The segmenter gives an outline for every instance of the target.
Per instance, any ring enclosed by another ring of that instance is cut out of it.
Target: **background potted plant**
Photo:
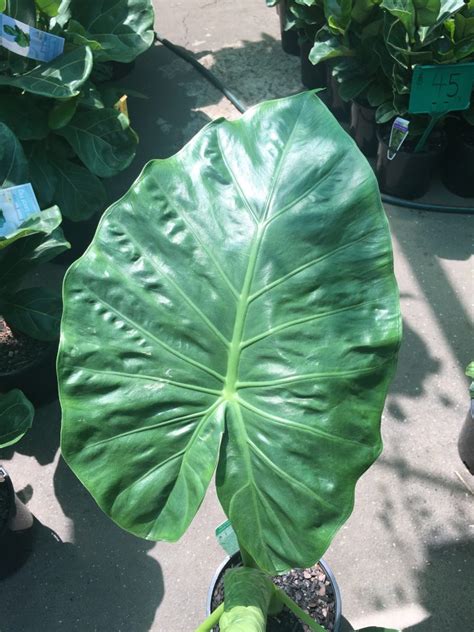
[[[74,254],[84,251],[96,223],[92,217],[104,208],[106,195],[102,180],[120,173],[134,158],[138,139],[130,124],[127,114],[114,106],[121,95],[110,82],[114,74],[111,64],[131,62],[151,45],[153,40],[153,8],[150,0],[101,0],[92,4],[77,0],[27,1],[19,3],[7,0],[4,12],[27,24],[66,39],[64,53],[48,63],[33,61],[0,48],[0,121],[8,126],[22,145],[28,162],[29,178],[42,208],[56,203],[62,210],[66,225],[65,232],[76,247]],[[82,238],[77,222],[93,222]]]
[[[4,578],[19,568],[26,559],[30,551],[33,520],[32,515],[16,496],[9,474],[0,463],[0,579]],[[0,393],[0,449],[10,446],[18,442],[25,434],[31,426],[34,415],[34,408],[21,391],[15,389],[7,393]]]
[[[275,7],[279,16],[281,43],[284,51],[289,54],[299,56],[300,52],[298,33],[293,24],[294,17],[289,11],[288,6],[293,0],[266,0],[267,7]]]
[[[4,234],[0,225],[0,393],[16,388],[21,388],[34,403],[42,403],[56,394],[55,359],[61,312],[61,298],[59,293],[43,287],[31,287],[26,282],[39,265],[51,260],[70,246],[65,239],[60,228],[61,214],[56,206],[31,216],[12,233]],[[4,124],[0,123],[0,187],[9,187],[28,181],[28,164],[20,144],[14,135]]]
[[[152,540],[177,540],[185,532],[202,501],[215,470],[218,497],[235,531],[245,569],[228,574],[226,603],[198,630],[210,630],[225,610],[220,629],[233,630],[234,606],[259,622],[244,629],[264,630],[269,602],[283,601],[298,612],[298,607],[271,587],[268,576],[316,563],[351,512],[356,481],[381,453],[380,417],[400,341],[400,315],[388,227],[371,167],[315,95],[309,92],[259,105],[233,123],[221,119],[208,125],[174,157],[149,163],[129,192],[107,211],[87,252],[67,272],[64,287],[64,309],[58,367],[62,411],[62,455],[104,511],[122,528]],[[248,610],[246,598],[263,597]]]

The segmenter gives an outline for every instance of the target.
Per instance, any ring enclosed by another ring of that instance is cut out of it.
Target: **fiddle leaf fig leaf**
[[[42,64],[23,74],[12,76],[0,75],[0,85],[11,86],[30,93],[53,98],[68,98],[78,95],[81,87],[88,77],[92,69],[92,53],[88,47],[82,47],[63,54],[46,64]]]
[[[97,44],[97,48],[93,45],[95,60],[100,61],[106,61],[113,60],[121,62],[130,62],[150,47],[153,41],[153,24],[154,16],[152,4],[149,0],[97,0],[93,3],[86,3],[82,0],[70,0],[70,10],[75,24],[79,24],[82,28],[82,35]]]
[[[24,152],[20,143],[14,133],[4,123],[0,122],[0,187],[10,187],[22,184],[28,181],[28,164]]]
[[[381,452],[380,416],[400,341],[400,317],[389,231],[373,172],[359,150],[318,98],[311,92],[260,104],[232,123],[222,119],[208,125],[175,156],[150,162],[127,194],[105,212],[88,252],[69,269],[64,284],[64,309],[58,367],[63,415],[62,454],[102,508],[122,527],[147,539],[175,541],[183,535],[201,503],[215,469],[218,496],[242,546],[262,569],[271,573],[314,564],[353,509],[355,483]]]
[[[47,341],[54,340],[58,337],[62,306],[60,295],[48,289],[39,287],[22,289],[2,298],[2,314],[11,326],[35,339]]]
[[[128,166],[134,158],[138,140],[137,136],[130,126],[128,118],[113,108],[103,108],[91,111],[78,111],[67,126],[57,130],[57,134],[63,137],[68,141],[82,161],[92,173],[100,177],[110,177],[117,174]]]
[[[61,3],[61,0],[35,0],[36,5],[39,10],[50,17],[55,17],[58,13],[59,7]]]
[[[0,393],[0,448],[7,447],[16,443],[23,437],[32,425],[34,414],[34,409],[32,404],[25,396],[21,390],[15,389],[5,393]]]

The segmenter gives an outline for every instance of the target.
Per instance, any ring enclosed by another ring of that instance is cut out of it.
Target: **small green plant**
[[[3,29],[5,33],[14,37],[15,41],[19,46],[24,47],[29,47],[30,43],[30,37],[28,33],[23,31],[16,25],[13,27],[9,25],[4,25]]]
[[[245,568],[226,576],[226,604],[198,629],[210,630],[223,613],[221,630],[264,630],[268,608],[282,601],[303,617],[298,606],[270,587],[268,575],[316,563],[353,509],[355,483],[381,452],[380,419],[387,388],[394,370],[401,332],[398,293],[394,277],[390,237],[375,178],[368,163],[315,95],[311,92],[260,104],[232,123],[221,119],[207,126],[175,156],[149,163],[129,192],[108,210],[87,253],[70,268],[64,283],[64,310],[58,368],[62,412],[62,454],[101,507],[118,525],[146,539],[176,541],[186,531],[201,503],[214,472],[219,500],[234,528]],[[315,630],[322,630],[314,621],[304,621]]]

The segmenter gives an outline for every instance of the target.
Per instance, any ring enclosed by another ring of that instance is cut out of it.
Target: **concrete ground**
[[[344,616],[355,627],[386,624],[410,632],[473,632],[474,538],[474,481],[458,458],[456,442],[468,405],[468,383],[462,372],[473,354],[468,321],[472,315],[471,217],[430,213],[387,207],[394,242],[396,273],[400,287],[404,320],[404,337],[397,374],[392,385],[383,418],[384,454],[358,484],[355,511],[324,556],[336,574],[342,594]],[[188,533],[176,545],[144,542],[122,531],[104,516],[62,461],[58,450],[60,414],[57,402],[38,410],[33,429],[19,445],[1,456],[18,489],[41,524],[37,531],[37,545],[31,558],[17,574],[2,582],[0,589],[0,632],[192,632],[203,617],[209,580],[224,556],[214,537],[214,529],[224,518],[212,489]],[[217,0],[156,1],[156,27],[163,35],[193,52],[248,104],[301,90],[298,61],[280,51],[277,14],[265,7],[264,0]],[[139,59],[132,74],[122,82],[147,98],[131,98],[129,108],[133,123],[142,138],[137,157],[130,170],[110,183],[111,200],[124,191],[149,158],[170,156],[206,122],[218,116],[238,116],[228,101],[189,66],[159,44]]]

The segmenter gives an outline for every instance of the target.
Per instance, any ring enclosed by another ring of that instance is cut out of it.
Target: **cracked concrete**
[[[405,331],[398,369],[383,417],[384,454],[358,484],[355,511],[325,554],[341,586],[344,616],[354,625],[389,625],[410,632],[472,632],[474,616],[472,603],[474,514],[472,481],[457,456],[456,440],[468,406],[467,382],[462,370],[471,358],[469,322],[472,316],[471,218],[386,207],[394,240],[396,273],[400,287]],[[59,457],[59,407],[56,402],[39,410],[31,433],[1,457],[36,518],[43,524],[33,556],[22,570],[2,583],[0,591],[0,632],[126,632],[192,632],[203,617],[209,579],[224,556],[212,533],[224,518],[212,488],[187,534],[176,544],[144,542],[123,532],[104,516]],[[200,2],[196,0],[156,1],[156,26],[162,35],[193,52],[206,66],[214,71],[247,105],[300,90],[298,60],[280,51],[277,15],[260,0]],[[208,121],[218,116],[237,117],[236,109],[192,68],[159,44],[139,59],[132,74],[121,83],[145,95],[144,99],[129,97],[129,108],[133,124],[141,137],[137,158],[128,171],[108,183],[111,201],[126,190],[148,159],[171,155]]]

